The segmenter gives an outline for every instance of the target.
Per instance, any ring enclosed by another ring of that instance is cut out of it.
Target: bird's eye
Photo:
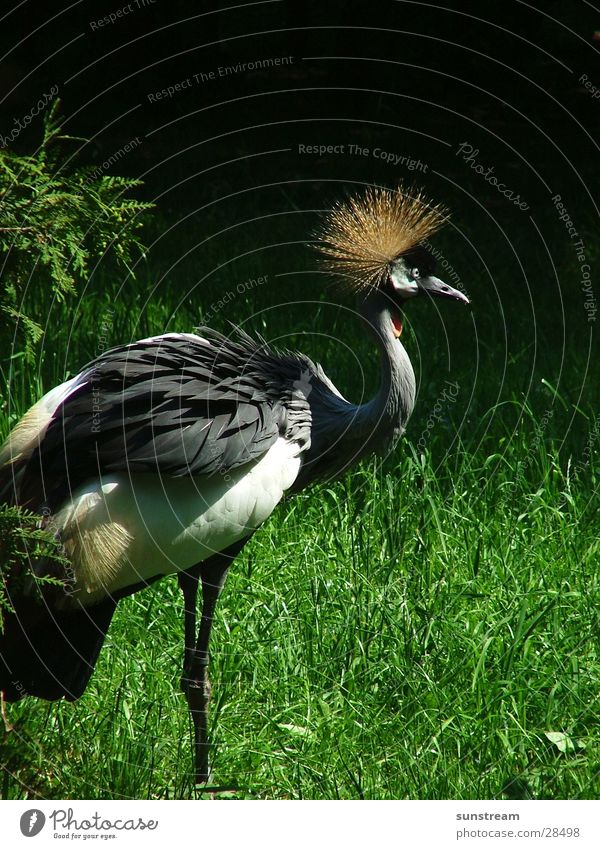
[[[418,279],[420,277],[420,273],[418,268],[413,268],[411,274],[412,272],[412,276],[414,279]]]

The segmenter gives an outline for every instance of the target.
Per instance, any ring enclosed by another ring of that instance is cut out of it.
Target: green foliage
[[[517,444],[508,464],[498,470],[470,454],[453,453],[444,472],[434,471],[429,453],[414,458],[406,442],[401,456],[384,471],[372,463],[333,486],[290,499],[255,537],[233,566],[220,602],[213,635],[211,725],[214,783],[238,798],[396,799],[597,798],[600,791],[600,737],[597,718],[600,670],[598,542],[596,520],[588,505],[585,487],[570,490],[565,477],[552,475],[537,492],[512,477],[523,446]],[[8,798],[29,798],[172,798],[193,796],[191,742],[187,707],[177,685],[182,655],[182,605],[176,581],[171,578],[120,603],[88,691],[75,705],[32,703],[10,706],[9,718],[20,729],[4,749]]]
[[[117,176],[97,176],[93,167],[75,167],[65,145],[78,139],[61,133],[57,99],[45,118],[41,145],[33,156],[19,155],[4,149],[0,150],[0,338],[5,340],[3,351],[23,345],[27,367],[31,366],[36,344],[43,333],[38,319],[49,310],[52,299],[61,302],[75,293],[77,283],[89,277],[91,263],[108,256],[134,277],[131,268],[135,255],[144,251],[136,233],[142,224],[140,215],[153,206],[124,196],[131,190],[141,185],[141,181]],[[0,629],[2,625],[2,613],[11,609],[5,590],[5,580],[56,583],[55,579],[35,576],[30,564],[43,557],[49,569],[64,562],[59,545],[50,534],[36,527],[39,517],[15,507],[2,507],[0,511]],[[35,316],[28,304],[33,298],[36,304]],[[12,354],[11,373],[19,354]],[[3,393],[5,408],[9,393]]]
[[[64,143],[77,140],[61,133],[56,100],[44,121],[43,139],[37,152],[30,157],[0,149],[0,251],[2,255],[2,274],[0,280],[0,315],[3,320],[0,332],[14,331],[15,322],[22,335],[30,359],[42,332],[36,317],[26,314],[27,288],[43,286],[48,295],[61,300],[75,292],[77,281],[88,277],[92,262],[110,254],[130,273],[134,254],[144,252],[136,233],[141,225],[140,214],[153,205],[124,197],[126,193],[140,185],[142,181],[116,176],[95,176],[93,167],[74,167]]]
[[[425,451],[417,449],[445,380],[424,382],[406,437],[383,468],[369,462],[338,483],[290,498],[255,536],[233,566],[218,608],[213,635],[211,728],[214,782],[236,798],[597,798],[600,791],[600,739],[597,720],[600,671],[597,477],[599,458],[596,420],[578,413],[570,426],[573,441],[560,457],[555,447],[573,414],[559,403],[552,417],[546,412],[556,394],[539,381],[539,392],[519,401],[519,376],[512,373],[500,408],[493,362],[487,363],[492,401],[486,409],[483,389],[468,399],[472,363],[458,339],[452,376],[462,389],[427,435]],[[182,658],[182,604],[176,580],[168,578],[120,603],[95,672],[83,697],[73,704],[30,701],[8,706],[9,718],[19,732],[8,737],[0,759],[6,770],[6,798],[193,798],[190,718],[178,684]],[[156,292],[140,317],[133,300],[114,303],[116,339],[167,329],[189,330],[191,315],[172,312],[181,290]],[[320,341],[319,355],[342,389],[352,385],[356,364],[350,354],[345,360]],[[344,316],[338,328],[298,307],[293,326],[348,338]],[[77,332],[85,339],[98,327],[94,301],[86,298]],[[269,313],[268,331],[276,337],[290,331],[290,306],[278,316]],[[60,359],[72,341],[66,329],[52,341]],[[455,433],[467,405],[478,401],[482,410]],[[232,317],[241,318],[244,305],[234,304]],[[368,363],[368,339],[358,357]],[[575,357],[565,383],[578,372]],[[38,391],[33,383],[23,409]],[[303,296],[287,289],[286,300]],[[405,340],[414,357],[414,337]],[[305,348],[308,336],[292,343]],[[260,293],[268,305],[274,293]]]
[[[64,556],[60,542],[50,533],[38,527],[40,517],[36,514],[20,508],[5,505],[0,508],[0,634],[3,630],[3,619],[5,614],[10,613],[12,609],[6,590],[8,580],[13,590],[20,584],[30,584],[29,590],[34,592],[47,584],[59,586],[63,585],[62,580],[46,575],[38,576],[31,567],[36,561],[44,560],[46,571],[60,570],[69,563]]]
[[[585,336],[574,303],[568,358],[559,344],[532,348],[525,311],[512,310],[509,324],[515,340],[507,363],[494,331],[496,315],[475,304],[479,346],[473,351],[466,312],[445,309],[443,326],[416,305],[403,339],[419,375],[419,396],[406,436],[383,467],[368,462],[335,484],[288,499],[253,538],[232,568],[217,611],[212,641],[211,739],[214,782],[221,794],[243,798],[587,799],[600,797],[599,685],[600,675],[598,496],[600,473],[600,418],[597,414],[598,368],[590,374]],[[200,793],[192,787],[191,726],[179,682],[182,658],[182,602],[175,578],[168,578],[120,603],[89,687],[78,702],[53,704],[31,699],[6,707],[16,733],[8,735],[0,752],[4,798],[190,798]],[[204,308],[214,326],[227,330],[227,320],[252,323],[251,328],[318,357],[341,390],[357,401],[361,391],[356,362],[366,366],[365,380],[376,386],[377,372],[370,342],[343,312],[305,307],[309,275],[258,288],[216,313],[210,308],[233,282],[287,268],[290,260],[245,259],[224,268],[211,291],[205,271],[219,268],[232,251],[208,241],[201,252],[162,277],[160,286],[140,280],[111,303],[112,342],[163,332],[190,330]],[[47,360],[58,363],[46,389],[80,367],[98,325],[98,304],[111,297],[110,279],[99,277],[81,305],[74,333],[66,320],[46,348]],[[23,412],[42,390],[21,357],[13,363],[16,414]],[[152,268],[172,269],[197,235],[193,231],[166,241]],[[556,339],[556,312],[541,309],[535,320],[539,338]],[[202,278],[204,288],[182,301],[182,281]],[[241,232],[235,242],[239,255],[257,246]],[[446,378],[461,387],[456,397],[443,394]],[[454,267],[467,268],[459,247],[451,254]],[[5,433],[12,421],[0,406],[0,427]],[[443,408],[431,427],[430,414],[441,397]],[[205,224],[216,231],[227,224],[208,217]],[[452,350],[451,371],[445,372],[446,350]]]

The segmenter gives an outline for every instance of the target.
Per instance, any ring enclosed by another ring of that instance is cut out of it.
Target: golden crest
[[[321,230],[317,235],[319,242],[316,247],[323,256],[323,264],[326,269],[335,273],[341,283],[356,291],[381,284],[391,262],[412,249],[439,229],[449,217],[448,211],[440,205],[431,205],[420,190],[399,187],[395,190],[370,186],[362,193],[336,204],[328,215]]]

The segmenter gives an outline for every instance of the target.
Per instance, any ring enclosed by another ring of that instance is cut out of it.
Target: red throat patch
[[[403,326],[400,314],[398,313],[393,313],[391,317],[392,319],[393,329],[394,335],[398,338],[400,337],[403,331]]]

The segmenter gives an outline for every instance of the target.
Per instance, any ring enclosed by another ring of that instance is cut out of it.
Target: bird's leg
[[[204,783],[209,779],[208,709],[211,689],[208,671],[209,657],[209,643],[215,608],[227,574],[232,557],[212,558],[209,563],[203,564],[201,572],[203,600],[201,621],[197,641],[190,654],[190,662],[188,671],[186,695],[194,726],[195,770],[195,783]]]
[[[201,564],[199,564],[190,571],[178,573],[178,582],[183,595],[184,603],[184,652],[183,671],[180,684],[182,692],[187,696],[190,671],[196,638],[196,610],[197,594]]]
[[[235,558],[250,538],[251,534],[223,551],[178,576],[184,599],[185,616],[184,620],[185,640],[184,668],[181,687],[186,696],[194,727],[195,778],[196,784],[205,783],[209,777],[208,750],[208,707],[210,696],[210,683],[208,672],[210,634],[216,605],[225,581],[228,569]],[[202,580],[203,596],[201,622],[197,640],[194,642],[196,622],[196,599],[199,578]]]

